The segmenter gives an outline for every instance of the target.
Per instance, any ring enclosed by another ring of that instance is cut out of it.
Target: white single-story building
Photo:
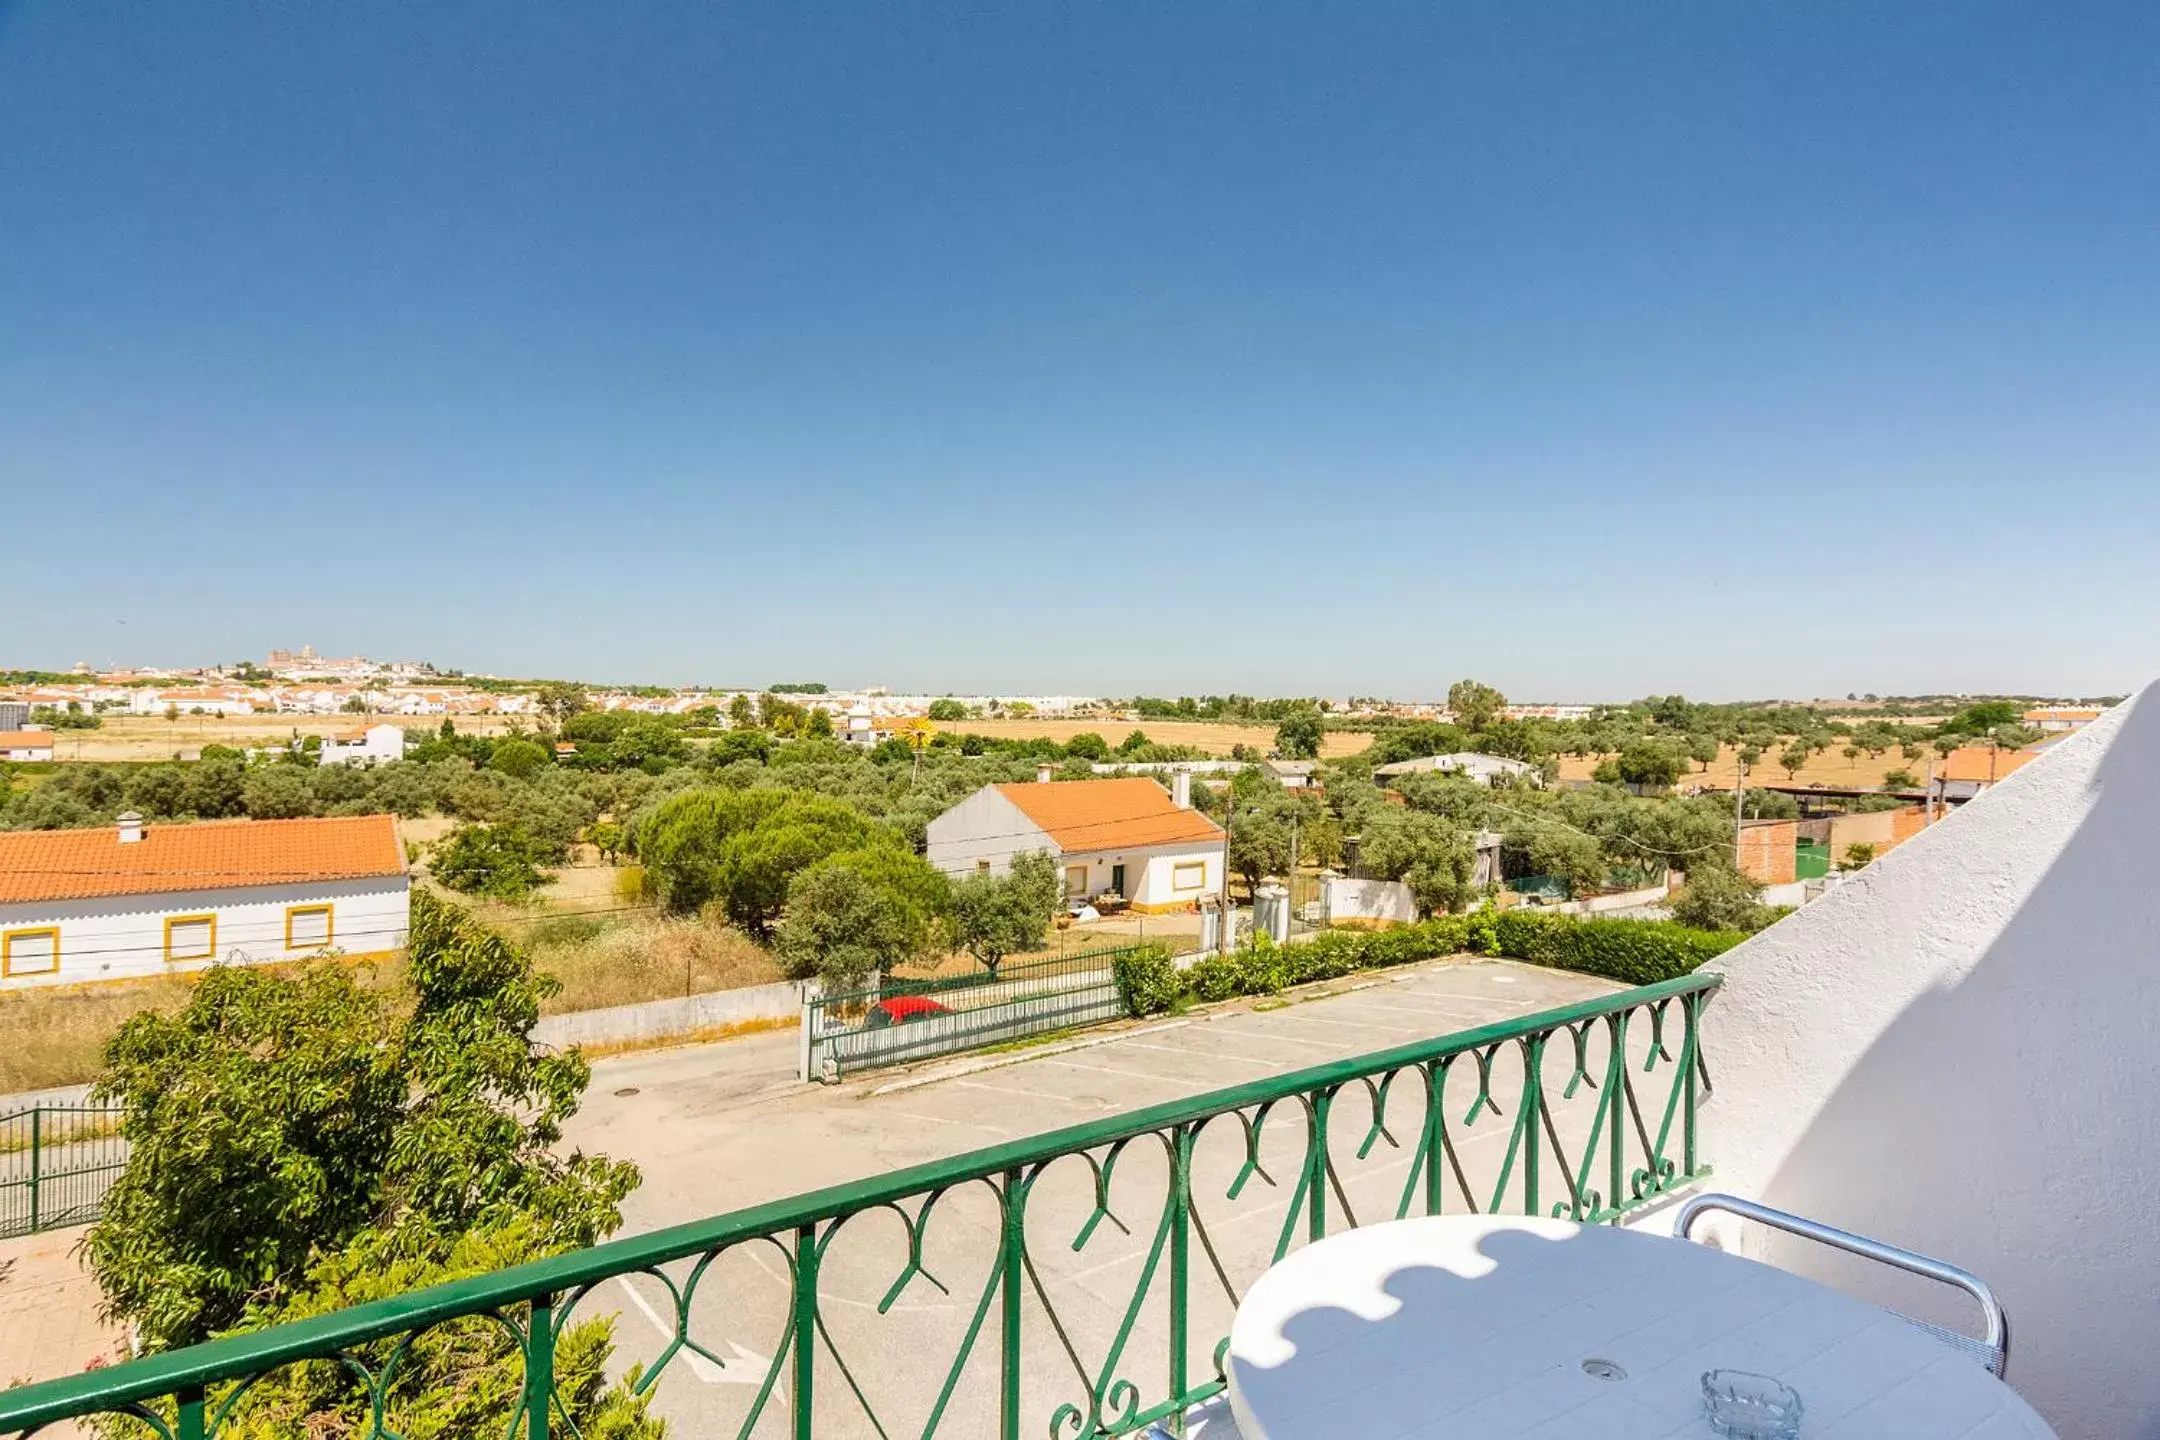
[[[1050,782],[1045,766],[1038,782],[988,785],[928,823],[927,859],[946,875],[1007,872],[1015,855],[1041,851],[1058,860],[1070,901],[1116,893],[1142,913],[1185,911],[1219,892],[1224,877],[1225,841],[1221,827],[1189,805],[1190,775],[1172,774],[1176,795],[1142,777]]]
[[[55,732],[40,730],[0,731],[0,761],[52,761],[55,757]]]
[[[386,815],[148,826],[132,813],[113,826],[91,829],[0,833],[0,989],[77,984],[203,969],[217,962],[260,963],[335,953],[353,957],[386,955],[404,946],[409,919],[408,877],[394,818]]]
[[[1319,761],[1307,759],[1270,759],[1264,763],[1271,776],[1285,789],[1316,788]]]
[[[404,757],[406,743],[403,729],[393,724],[381,723],[364,729],[345,732],[325,739],[320,750],[319,765],[355,764],[370,765],[400,760]]]
[[[1421,757],[1376,767],[1373,773],[1376,782],[1385,785],[1388,780],[1409,774],[1424,773],[1450,774],[1489,784],[1498,784],[1512,778],[1521,778],[1536,783],[1540,776],[1539,767],[1524,761],[1472,752]]]

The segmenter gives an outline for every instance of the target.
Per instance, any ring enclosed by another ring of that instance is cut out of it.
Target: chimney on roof
[[[1053,775],[1053,765],[1046,761],[1038,764],[1036,772],[1036,779],[1038,783],[1051,783]]]
[[[138,812],[130,811],[119,816],[117,822],[117,835],[119,844],[129,844],[141,841],[144,837],[145,829],[142,818]]]
[[[1192,809],[1191,788],[1192,777],[1190,771],[1179,769],[1172,772],[1171,779],[1171,796],[1176,807],[1182,809]]]

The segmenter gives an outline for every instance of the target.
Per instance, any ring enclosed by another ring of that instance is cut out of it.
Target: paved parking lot
[[[1617,988],[1589,978],[1502,962],[1447,961],[1351,979],[1296,998],[1240,1004],[1089,1036],[1079,1045],[874,1074],[839,1087],[805,1089],[791,1083],[792,1035],[602,1061],[573,1140],[640,1163],[646,1182],[628,1203],[625,1234],[649,1230],[1182,1097],[1595,997]],[[943,1197],[922,1233],[922,1274],[891,1294],[907,1260],[907,1231],[899,1215],[875,1211],[849,1223],[825,1253],[820,1273],[829,1348],[819,1356],[819,1435],[877,1435],[852,1391],[859,1385],[887,1434],[919,1433],[942,1392],[949,1408],[939,1434],[992,1433],[999,1342],[993,1301],[968,1367],[947,1373],[989,1291],[998,1215],[994,1195],[980,1186]],[[1107,1192],[1109,1216],[1088,1229],[1098,1198],[1094,1173],[1079,1159],[1054,1164],[1028,1198],[1029,1254],[1036,1268],[1024,1315],[1024,1413],[1037,1434],[1061,1402],[1088,1403],[1078,1368],[1098,1382],[1128,1312],[1132,1322],[1114,1371],[1159,1398],[1169,1368],[1165,1260],[1155,1243],[1169,1171],[1159,1144],[1141,1140],[1122,1155]],[[1233,1290],[1264,1269],[1291,1220],[1289,1207],[1304,1137],[1302,1115],[1284,1110],[1261,1135],[1262,1177],[1227,1197],[1245,1157],[1243,1133],[1227,1121],[1203,1134],[1193,1183],[1205,1235],[1195,1237],[1190,1373],[1207,1374],[1207,1352],[1228,1327]],[[785,1326],[786,1260],[774,1247],[748,1247],[716,1261],[691,1304],[691,1332],[720,1359],[673,1362],[659,1384],[660,1407],[678,1436],[735,1435]],[[1423,1097],[1391,1100],[1386,1134],[1370,1135],[1370,1099],[1345,1091],[1333,1129],[1342,1196],[1359,1218],[1392,1217],[1408,1183]],[[586,1305],[618,1311],[617,1356],[649,1363],[672,1332],[673,1299],[658,1281],[643,1277],[603,1285]],[[1503,1157],[1508,1119],[1488,1119],[1462,1132],[1460,1150],[1474,1186],[1489,1184]],[[1475,1101],[1475,1070],[1463,1066],[1445,1100],[1453,1122]],[[785,1408],[773,1403],[755,1434],[784,1434]],[[1512,1109],[1509,1085],[1493,1087]]]

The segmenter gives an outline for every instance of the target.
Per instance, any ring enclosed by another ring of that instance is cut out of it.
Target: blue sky
[[[518,673],[724,684],[799,678],[924,689],[1433,694],[1471,673],[1524,697],[1742,696],[1951,689],[2118,691],[2147,678],[2160,634],[2160,90],[2160,6],[1983,4],[818,5],[0,4],[0,523],[8,537],[0,664],[221,661],[290,644]]]

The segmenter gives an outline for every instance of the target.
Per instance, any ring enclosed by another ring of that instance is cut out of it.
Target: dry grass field
[[[105,715],[100,729],[56,732],[55,759],[65,761],[156,761],[197,757],[206,743],[243,749],[285,743],[295,734],[328,736],[388,720],[414,728],[439,726],[439,718],[403,717],[270,715],[241,717],[185,716],[171,721],[159,716]],[[456,724],[462,734],[493,734],[509,726],[509,717],[457,717]]]
[[[1777,751],[1767,751],[1748,777],[1753,785],[1815,784],[1841,788],[1878,787],[1887,771],[1903,768],[1924,781],[1932,751],[1926,751],[1919,761],[1907,761],[1895,748],[1872,760],[1863,750],[1856,760],[1848,761],[1839,746],[1813,755],[1794,777],[1789,777],[1776,760]],[[1690,760],[1678,784],[1730,790],[1734,782],[1737,758],[1734,748],[1727,746],[1706,772]],[[1599,762],[1597,758],[1561,757],[1560,770],[1562,779],[1589,779]]]
[[[1196,721],[1154,721],[1112,717],[1091,717],[1078,719],[990,719],[959,721],[940,727],[958,733],[974,733],[993,738],[1012,739],[1048,738],[1062,743],[1083,732],[1097,733],[1114,747],[1136,728],[1157,744],[1194,747],[1214,756],[1227,757],[1233,747],[1242,743],[1264,752],[1274,744],[1273,726]],[[1372,744],[1369,734],[1330,732],[1323,739],[1323,755],[1331,759],[1356,753]]]
[[[93,1080],[105,1040],[130,1016],[148,1010],[172,1012],[184,1005],[193,988],[185,977],[170,977],[67,989],[27,990],[0,993],[0,1030],[9,1040],[0,1050],[0,1093],[15,1093]]]

